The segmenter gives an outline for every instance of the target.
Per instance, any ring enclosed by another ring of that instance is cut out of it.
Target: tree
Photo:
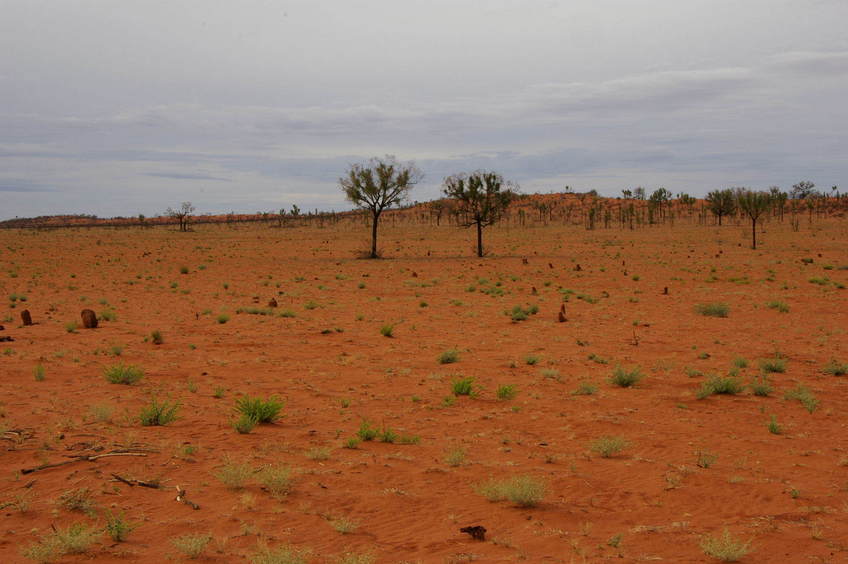
[[[756,225],[758,220],[763,214],[767,212],[772,204],[772,198],[768,192],[758,191],[753,191],[746,189],[737,189],[737,197],[739,208],[750,218],[752,225],[752,249],[756,249]]]
[[[646,189],[641,186],[636,188],[633,191],[633,195],[635,199],[640,200],[644,200],[646,196]]]
[[[372,158],[368,163],[351,165],[345,177],[339,178],[339,183],[348,200],[359,208],[370,212],[372,221],[372,236],[370,258],[377,258],[377,228],[380,217],[384,210],[405,201],[412,187],[420,181],[424,174],[411,163],[405,164],[397,162],[392,155],[384,158]]]
[[[175,210],[169,207],[165,213],[169,216],[175,218],[179,221],[180,229],[181,232],[186,232],[187,230],[189,220],[191,213],[195,211],[195,208],[191,202],[182,202],[179,209]]]
[[[815,184],[812,182],[804,180],[792,186],[791,197],[794,199],[804,199],[814,195],[815,193]]]
[[[482,229],[497,222],[502,216],[504,212],[516,196],[517,187],[509,182],[505,182],[502,176],[494,172],[478,171],[469,174],[461,173],[449,177],[444,180],[444,187],[443,191],[446,196],[457,201],[457,214],[460,219],[460,224],[466,227],[476,225],[477,235],[477,257],[483,257]]]
[[[737,207],[736,197],[731,189],[720,190],[712,191],[707,194],[706,199],[709,209],[718,219],[718,225],[722,226],[722,216],[734,214]]]

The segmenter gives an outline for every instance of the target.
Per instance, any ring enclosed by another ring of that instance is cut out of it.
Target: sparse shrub
[[[246,396],[237,400],[235,408],[236,412],[254,419],[258,423],[272,423],[280,418],[280,412],[284,405],[283,401],[279,400],[276,396],[272,396],[266,400],[257,397],[253,398]]]
[[[781,358],[774,358],[770,359],[762,359],[759,364],[762,371],[767,374],[772,373],[784,373],[786,370],[786,361]]]
[[[79,488],[63,492],[58,499],[58,506],[69,511],[78,511],[90,515],[94,514],[96,507],[96,503],[93,496],[93,492],[88,488]]]
[[[498,387],[496,393],[496,397],[500,400],[504,401],[513,399],[517,396],[517,391],[514,385],[502,385]]]
[[[219,314],[216,319],[219,324],[226,324],[230,319],[229,315],[225,314]]]
[[[543,369],[540,374],[545,378],[560,381],[561,379],[560,373],[556,369],[547,369]]]
[[[393,336],[394,325],[386,324],[388,325],[383,325],[380,330],[381,335],[388,338],[392,338]]]
[[[340,517],[335,519],[331,519],[329,523],[333,529],[342,534],[348,534],[354,532],[358,527],[358,523],[350,518],[344,517]]]
[[[528,354],[525,358],[525,363],[528,365],[532,366],[537,364],[541,359],[538,355]]]
[[[449,466],[453,467],[457,467],[461,465],[465,462],[466,458],[466,453],[465,449],[461,448],[454,448],[448,452],[446,456],[445,461]]]
[[[251,564],[308,564],[310,555],[310,551],[296,549],[288,545],[284,545],[273,549],[263,546],[259,546],[258,551],[248,558]]]
[[[824,367],[823,372],[830,375],[837,376],[842,376],[848,374],[848,363],[843,364],[833,359]]]
[[[333,564],[374,564],[376,558],[372,555],[367,553],[362,554],[358,553],[347,552],[337,557],[337,558]]]
[[[306,456],[311,460],[320,461],[328,460],[330,457],[330,449],[325,447],[313,447],[306,452]]]
[[[696,453],[696,465],[701,468],[707,469],[711,467],[717,460],[718,456],[712,453],[704,451],[700,451]]]
[[[150,339],[152,343],[156,345],[160,345],[164,343],[164,338],[160,330],[155,330],[151,332]]]
[[[501,480],[490,480],[475,487],[476,491],[491,501],[508,500],[522,507],[534,507],[543,500],[546,492],[546,484],[540,479],[527,475],[523,475]]]
[[[104,369],[104,376],[107,381],[113,384],[118,384],[131,385],[137,383],[143,378],[144,374],[142,369],[133,365],[115,364]]]
[[[743,369],[747,368],[748,364],[748,362],[745,358],[741,357],[735,357],[732,362],[734,368]]]
[[[788,305],[784,302],[775,300],[776,301],[770,301],[765,304],[769,309],[773,309],[781,313],[788,313],[790,309]]]
[[[796,388],[787,392],[784,397],[788,400],[798,400],[809,413],[813,413],[817,408],[819,404],[819,401],[808,388],[799,384]]]
[[[71,333],[76,333],[79,326],[77,322],[73,321],[65,324],[65,328],[66,332]]]
[[[765,375],[764,375],[754,380],[750,385],[752,392],[755,396],[765,397],[770,395],[773,390],[771,385]]]
[[[733,538],[727,529],[724,529],[723,534],[716,536],[704,536],[700,543],[700,546],[704,554],[723,562],[736,562],[751,552],[750,541],[744,542]]]
[[[604,458],[609,458],[620,452],[628,446],[628,442],[622,437],[610,436],[606,436],[595,440],[590,445],[591,451]]]
[[[644,378],[638,367],[628,372],[622,366],[617,366],[614,371],[610,379],[611,383],[615,385],[615,386],[627,388],[635,385]]]
[[[114,542],[121,542],[125,541],[129,534],[131,532],[138,526],[127,521],[123,513],[116,514],[111,511],[107,511],[105,515],[106,521],[106,531]]]
[[[361,440],[356,437],[351,437],[345,440],[344,447],[348,449],[357,449]]]
[[[212,539],[211,535],[207,534],[189,534],[171,539],[171,543],[177,550],[190,559],[195,559],[201,556],[209,543]]]
[[[250,476],[253,474],[253,469],[247,464],[234,461],[226,457],[224,464],[214,475],[218,479],[229,489],[238,490],[242,489]]]
[[[140,421],[143,426],[164,426],[176,420],[179,407],[179,402],[174,402],[166,401],[159,402],[156,397],[153,397],[148,405],[143,407],[139,416]]]
[[[713,376],[708,380],[704,382],[695,396],[699,399],[703,399],[713,394],[724,395],[735,395],[741,393],[745,387],[736,378],[728,377]]]
[[[462,396],[460,395],[470,396],[474,396],[474,384],[473,386],[474,378],[472,377],[465,377],[452,381],[452,393],[456,396]]]
[[[34,379],[39,382],[44,381],[45,377],[45,369],[43,365],[37,364],[34,370]]]
[[[440,354],[437,360],[439,364],[449,364],[458,362],[459,358],[459,351],[456,349],[450,349]]]
[[[292,485],[292,480],[290,467],[279,465],[265,467],[261,470],[258,476],[259,482],[273,497],[278,499],[283,497],[290,492]]]
[[[99,317],[100,320],[113,322],[117,320],[117,315],[115,311],[110,309],[107,309],[102,311]]]
[[[707,304],[698,304],[695,309],[698,314],[705,316],[727,318],[729,313],[729,306],[724,303],[709,303]]]
[[[574,395],[594,395],[597,391],[597,387],[589,382],[581,382],[575,390],[571,392],[573,396]]]

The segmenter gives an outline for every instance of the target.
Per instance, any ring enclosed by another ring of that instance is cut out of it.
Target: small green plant
[[[454,396],[473,396],[475,391],[474,386],[474,377],[464,377],[452,381],[451,388]]]
[[[132,385],[137,383],[144,377],[144,373],[142,369],[133,365],[115,364],[104,369],[104,377],[109,383],[116,384]]]
[[[696,395],[699,400],[715,394],[722,395],[735,395],[741,393],[744,387],[740,381],[732,377],[726,377],[714,376],[704,382]]]
[[[361,442],[359,438],[355,437],[351,437],[347,439],[346,439],[344,444],[344,448],[351,449],[357,449],[359,445],[360,441]]]
[[[34,370],[34,380],[40,382],[45,380],[45,369],[43,365],[37,364]]]
[[[182,266],[179,268],[180,274],[181,274],[185,275],[189,273],[189,268],[186,266]]]
[[[786,370],[786,363],[785,359],[781,358],[772,358],[770,359],[762,359],[759,364],[762,371],[767,374],[774,373],[784,373]]]
[[[751,552],[750,541],[745,542],[735,539],[726,528],[721,535],[703,537],[700,543],[700,547],[706,555],[723,562],[736,562]]]
[[[620,387],[627,388],[635,386],[637,383],[643,379],[643,375],[638,368],[628,371],[621,366],[617,366],[614,371],[609,381],[614,385]]]
[[[842,376],[848,374],[848,363],[841,363],[833,359],[824,367],[823,372],[830,375],[835,376]]]
[[[781,313],[788,313],[790,310],[789,306],[784,302],[775,300],[776,301],[770,301],[765,304],[769,309],[773,309]]]
[[[219,399],[223,398],[224,394],[225,394],[225,390],[222,386],[218,386],[214,388],[213,396],[214,398]]]
[[[160,402],[154,395],[147,405],[142,408],[139,417],[140,423],[144,426],[164,426],[176,420],[179,407],[179,403],[166,400]]]
[[[366,420],[362,420],[359,429],[356,434],[359,439],[366,442],[372,441],[379,436],[379,430],[371,426],[370,422]]]
[[[225,314],[219,314],[216,319],[219,324],[226,324],[230,319],[229,315]]]
[[[745,358],[741,357],[735,357],[732,362],[733,367],[739,369],[743,369],[747,368],[748,364],[748,362]]]
[[[164,338],[160,330],[155,330],[151,332],[150,341],[155,345],[160,345],[164,343]]]
[[[287,466],[277,465],[271,465],[264,468],[259,472],[258,477],[260,483],[274,498],[279,499],[287,495],[291,490],[293,480],[291,474],[291,470]]]
[[[525,358],[525,363],[528,365],[533,366],[539,363],[541,359],[541,357],[537,355],[532,354],[528,354]]]
[[[280,418],[280,412],[285,404],[274,395],[265,400],[258,397],[254,398],[246,396],[236,400],[235,412],[245,415],[253,419],[258,423],[272,423]]]
[[[137,525],[127,521],[123,513],[114,513],[110,510],[105,513],[106,525],[106,531],[114,542],[122,542],[126,540],[128,536],[137,526]]]
[[[698,304],[695,308],[696,312],[703,316],[726,318],[728,316],[730,308],[726,303],[709,303],[707,304]]]
[[[782,434],[782,429],[777,420],[776,416],[772,415],[767,426],[769,432],[773,434],[778,435]]]
[[[73,321],[65,324],[65,328],[66,332],[71,333],[76,333],[79,326],[78,326],[77,322]]]
[[[442,352],[437,359],[439,364],[449,364],[458,362],[459,358],[459,351],[456,349],[449,349],[449,350]]]
[[[529,475],[523,475],[501,480],[490,480],[476,486],[476,491],[490,501],[497,501],[508,500],[522,507],[535,507],[543,500],[547,489],[544,481]]]
[[[41,539],[38,543],[31,545],[23,550],[23,555],[28,558],[40,563],[52,562],[61,556],[67,554],[85,554],[100,535],[100,531],[88,525],[81,523],[75,523],[66,528],[54,527],[53,532]]]
[[[252,468],[248,464],[234,461],[228,457],[224,459],[224,464],[215,472],[214,476],[224,484],[228,489],[237,490],[243,489],[247,481],[254,472]]]
[[[184,535],[171,539],[172,545],[185,556],[190,559],[196,559],[201,556],[212,539],[211,535],[207,534],[191,534]]]
[[[615,436],[606,436],[595,440],[589,445],[591,451],[604,458],[609,458],[617,454],[623,450],[628,446],[628,442],[624,438]]]
[[[383,325],[380,330],[380,334],[385,337],[390,338],[394,337],[393,336],[394,325],[386,324],[388,325]]]
[[[501,385],[497,388],[496,395],[497,399],[502,401],[511,400],[515,398],[517,394],[517,391],[514,385]]]

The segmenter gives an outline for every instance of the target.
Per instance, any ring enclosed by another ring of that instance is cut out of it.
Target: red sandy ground
[[[122,544],[103,534],[85,555],[65,556],[60,561],[158,562],[181,557],[169,540],[192,532],[212,535],[202,562],[246,562],[260,543],[310,548],[313,563],[334,562],[344,552],[370,553],[376,562],[710,562],[698,546],[703,536],[727,529],[754,549],[742,562],[848,562],[848,378],[823,373],[831,358],[847,363],[848,290],[845,219],[805,221],[799,233],[778,222],[767,223],[760,250],[750,250],[746,225],[698,226],[685,223],[628,231],[561,226],[487,229],[485,237],[492,256],[473,259],[473,231],[449,226],[389,226],[380,231],[386,260],[357,260],[354,254],[366,245],[367,227],[345,223],[329,229],[202,225],[189,234],[163,229],[0,231],[0,294],[8,317],[0,334],[16,341],[0,344],[1,429],[0,501],[29,500],[27,512],[8,505],[0,514],[0,562],[26,562],[20,551],[58,527],[80,522],[102,526],[106,510],[121,511],[138,526]],[[748,359],[738,378],[746,384],[759,373],[758,361],[777,354],[787,358],[787,372],[773,375],[771,397],[715,395],[699,401],[694,395],[708,374],[727,374],[736,356]],[[284,464],[293,468],[294,486],[286,498],[274,500],[253,478],[242,492],[229,490],[214,476],[226,458],[252,465]],[[548,485],[545,499],[532,509],[486,499],[474,490],[481,481],[518,475],[536,476]],[[285,398],[284,419],[241,436],[231,428],[235,400],[244,395]],[[420,438],[420,444],[361,443],[356,450],[342,447],[365,420]],[[137,413],[153,394],[181,402],[178,421],[165,427],[141,427]],[[111,457],[23,474],[22,469],[133,445],[151,450],[146,457]],[[57,506],[61,493],[83,487],[92,489],[98,508],[92,517]],[[108,384],[102,370],[118,361],[141,366],[147,376],[136,386]],[[114,310],[118,318],[92,330],[65,331],[83,307]],[[612,459],[596,456],[588,445],[601,436],[623,436],[630,445]],[[608,380],[617,365],[640,368],[646,377],[633,389],[613,387]],[[443,405],[457,376],[471,376],[480,393]],[[783,395],[802,383],[821,401],[813,414]],[[701,317],[694,307],[721,301],[731,306],[728,318]],[[275,316],[235,314],[238,307],[263,307],[272,296],[280,302]],[[516,324],[503,311],[537,303],[540,313]],[[110,474],[163,483],[162,490],[126,486]],[[503,383],[517,386],[517,398],[498,402],[494,391]],[[489,529],[485,543],[458,532],[469,524]],[[565,323],[556,322],[563,288],[571,290]],[[196,511],[174,499],[177,484],[201,507]],[[456,346],[460,362],[440,365],[437,355]],[[446,455],[459,447],[467,453],[460,466],[446,464]],[[340,517],[358,524],[344,535],[330,525]],[[29,308],[37,325],[20,328],[19,311]],[[699,451],[718,457],[708,469],[696,465]],[[598,386],[595,395],[571,394],[584,381]],[[327,461],[306,456],[315,446],[330,449]],[[97,420],[91,406],[112,410],[110,421]],[[791,307],[787,314],[765,307],[773,299]],[[766,429],[772,414],[784,430],[780,436]],[[158,346],[144,340],[155,329],[166,341]],[[12,309],[6,297],[14,293],[27,296]],[[394,338],[379,334],[385,324],[394,324]],[[43,382],[33,378],[38,363],[46,369]],[[502,297],[480,292],[492,286],[504,290]],[[529,353],[542,358],[534,367],[524,361]],[[811,277],[828,278],[826,285],[809,283]],[[607,541],[621,534],[617,548]],[[286,308],[297,317],[278,316]]]

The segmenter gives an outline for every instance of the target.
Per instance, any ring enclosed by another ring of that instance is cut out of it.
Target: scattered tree
[[[189,220],[191,214],[195,209],[191,202],[183,202],[178,209],[168,208],[166,212],[167,215],[176,219],[179,221],[180,229],[181,232],[187,232]]]
[[[505,182],[502,176],[494,172],[479,171],[469,174],[461,173],[449,177],[444,180],[444,193],[447,197],[457,200],[458,206],[457,210],[461,225],[468,227],[476,224],[477,234],[477,257],[483,257],[482,229],[497,222],[503,214],[516,195],[517,186],[509,182]]]
[[[707,194],[706,199],[709,209],[718,219],[718,225],[722,226],[722,216],[734,214],[737,207],[736,197],[731,189],[720,190],[712,191]]]
[[[420,181],[423,176],[420,170],[411,163],[405,164],[397,162],[393,156],[387,156],[382,159],[375,157],[365,164],[357,164],[351,165],[345,177],[340,178],[339,182],[348,200],[359,208],[370,212],[372,221],[372,236],[370,258],[377,258],[377,228],[380,217],[384,210],[405,201],[412,187]]]
[[[791,197],[794,199],[805,199],[811,196],[815,195],[815,185],[813,182],[804,180],[792,186]]]
[[[745,189],[738,189],[737,193],[737,197],[739,208],[750,218],[752,225],[752,249],[756,249],[756,225],[759,218],[768,211],[772,203],[771,197],[769,193],[760,191],[753,191]]]

